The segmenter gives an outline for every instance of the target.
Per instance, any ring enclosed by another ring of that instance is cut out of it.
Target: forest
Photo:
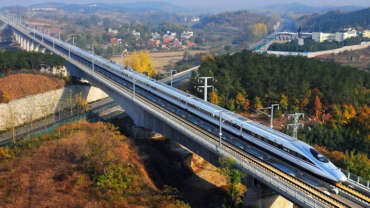
[[[351,12],[332,11],[324,14],[319,14],[311,16],[302,16],[297,22],[298,27],[302,25],[302,30],[306,32],[312,32],[316,31],[325,32],[336,32],[342,29],[350,27],[361,28],[366,29],[370,23],[369,24],[370,16],[370,8],[365,9]]]
[[[46,54],[34,52],[18,51],[6,51],[1,53],[0,54],[0,77],[1,77],[10,72],[15,71],[20,71],[25,69],[28,70],[36,70],[40,69],[43,65],[50,66],[65,66],[65,60],[55,55]]]
[[[323,146],[330,151],[339,151],[349,157],[352,150],[355,155],[361,154],[365,155],[367,167],[361,166],[366,172],[356,172],[360,167],[349,168],[365,178],[370,178],[370,160],[368,160],[370,145],[369,135],[370,121],[369,117],[370,111],[368,106],[369,100],[369,77],[368,73],[349,67],[342,66],[333,62],[326,62],[300,57],[279,57],[268,55],[255,54],[249,51],[244,51],[233,55],[213,56],[204,57],[199,73],[192,75],[190,91],[194,94],[202,96],[196,89],[198,76],[212,76],[216,80],[213,84],[215,90],[208,95],[211,102],[236,112],[254,111],[258,108],[266,107],[274,103],[280,104],[280,110],[276,111],[275,116],[297,112],[305,113],[307,119],[305,128],[299,131],[299,139],[303,140],[310,144]],[[350,167],[342,164],[336,164],[344,168]]]
[[[370,41],[370,39],[369,38],[357,37],[353,37],[355,38],[350,38],[345,40],[341,42],[333,41],[325,41],[320,43],[315,41],[311,39],[304,39],[304,45],[300,46],[298,43],[298,40],[294,40],[287,43],[282,44],[278,43],[273,43],[269,48],[269,50],[276,51],[280,51],[301,52],[311,52],[327,50],[335,49],[340,48],[345,46],[356,45],[361,44],[361,42],[366,41]]]

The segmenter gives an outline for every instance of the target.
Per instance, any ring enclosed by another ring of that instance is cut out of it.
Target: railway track
[[[336,199],[324,193],[318,189],[304,182],[299,179],[293,177],[284,172],[277,169],[257,158],[252,155],[245,152],[224,141],[223,145],[222,147],[230,153],[248,163],[253,164],[267,173],[272,177],[278,178],[280,180],[301,191],[309,196],[314,199],[329,207],[346,208],[351,207]],[[214,144],[218,144],[218,138],[210,134],[204,130],[185,120],[179,116],[174,114],[168,110],[163,108],[159,105],[151,102],[146,98],[140,95],[136,94],[134,97],[152,108],[157,110],[163,113],[172,118],[181,122],[192,129],[197,130],[197,134],[199,134],[208,139],[208,141]],[[92,72],[98,75],[100,79],[105,80],[109,83],[111,83],[117,88],[123,91],[129,95],[134,95],[130,90],[116,82],[98,73]],[[91,73],[92,71],[88,68],[73,59],[71,62],[83,70]],[[70,58],[57,51],[56,54],[60,55],[68,60]],[[346,192],[355,193],[351,191],[351,190]],[[52,49],[46,45],[46,48]],[[368,197],[363,199],[368,200]],[[356,196],[360,196],[357,193]]]
[[[366,207],[370,207],[370,198],[359,192],[349,187],[342,184],[336,184],[335,187],[339,189],[346,198],[350,200],[356,200],[360,202]]]
[[[328,206],[328,207],[339,208],[347,208],[351,207],[346,205],[332,197],[325,194],[319,190],[314,187],[299,180],[265,163],[251,155],[241,151],[229,144],[224,141],[223,146],[224,148],[232,152],[240,158],[245,160],[249,163],[253,164],[264,170],[269,173],[273,177],[277,177],[281,180],[310,195],[315,199]],[[192,129],[197,130],[204,137],[209,139],[212,143],[216,144],[218,143],[218,139],[204,130],[167,110],[160,106],[151,102],[146,98],[136,93],[135,98],[157,110],[164,113],[168,116],[185,124]],[[116,87],[124,91],[130,95],[134,95],[130,90],[123,86],[118,84],[114,81],[104,77],[100,77],[111,83],[114,83],[115,87]]]

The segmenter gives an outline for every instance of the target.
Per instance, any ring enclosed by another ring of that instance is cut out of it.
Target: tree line
[[[302,26],[302,31],[312,32],[316,31],[327,32],[336,32],[342,29],[350,27],[361,28],[365,29],[369,26],[370,12],[370,7],[365,9],[349,12],[342,12],[337,10],[328,12],[324,14],[320,14],[309,16],[303,16],[297,20],[297,25]]]
[[[65,66],[65,60],[58,56],[54,55],[40,53],[36,52],[16,51],[6,51],[0,53],[0,74],[3,76],[8,73],[12,71],[20,71],[25,69],[28,70],[39,70],[43,66]]]
[[[215,78],[214,84],[215,90],[209,94],[210,102],[240,113],[248,111],[254,111],[258,108],[266,107],[276,103],[280,104],[280,110],[276,111],[275,116],[277,117],[283,114],[298,112],[304,112],[310,121],[306,121],[307,126],[299,131],[299,139],[303,140],[310,144],[326,146],[329,151],[338,151],[356,154],[364,154],[368,163],[369,149],[370,110],[368,106],[369,100],[369,74],[350,67],[342,66],[333,62],[327,62],[301,57],[278,57],[271,55],[256,54],[249,51],[244,51],[239,53],[214,57],[210,55],[204,58],[198,73],[192,75],[189,91],[201,97],[202,93],[197,90],[199,76],[210,76]],[[370,178],[368,174],[358,173],[365,177]],[[360,168],[350,170],[355,171]]]

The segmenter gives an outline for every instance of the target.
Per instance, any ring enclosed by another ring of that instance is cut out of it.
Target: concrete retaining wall
[[[329,50],[313,52],[298,52],[280,51],[267,51],[268,54],[271,54],[281,56],[304,56],[310,58],[311,58],[322,55],[331,54],[335,54],[347,51],[350,51],[364,49],[370,46],[370,42],[363,42],[359,45],[346,46],[341,48]]]
[[[72,105],[76,105],[76,96],[81,95],[87,102],[91,102],[99,100],[108,97],[103,91],[98,88],[87,85],[76,85],[72,86],[68,86],[64,88],[47,92],[45,93],[33,95],[14,100],[13,100],[7,104],[0,104],[0,130],[4,130],[13,126],[18,126],[41,118],[52,114],[56,112],[61,109],[69,107]]]

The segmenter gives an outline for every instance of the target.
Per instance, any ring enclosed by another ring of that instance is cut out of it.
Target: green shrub
[[[117,193],[122,194],[126,193],[129,187],[135,178],[137,176],[134,174],[130,172],[132,172],[129,167],[125,168],[121,167],[110,167],[106,170],[106,174],[101,175],[96,178],[96,185],[101,192],[105,193],[109,191],[114,191]]]

